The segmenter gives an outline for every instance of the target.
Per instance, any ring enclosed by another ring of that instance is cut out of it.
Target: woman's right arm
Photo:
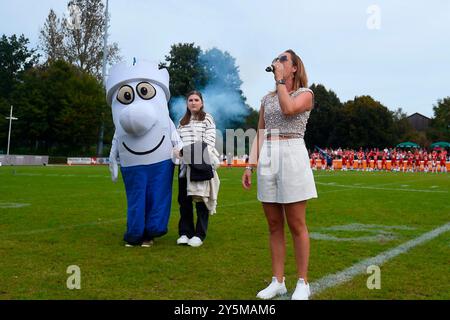
[[[255,167],[257,164],[261,147],[264,140],[264,132],[265,128],[264,115],[264,108],[261,104],[259,115],[258,128],[256,136],[253,141],[249,158],[249,166]],[[251,177],[252,171],[246,168],[243,174],[242,179],[242,184],[245,189],[250,189],[251,185]]]
[[[260,150],[263,142],[264,142],[264,132],[265,128],[264,115],[264,106],[261,106],[260,108],[258,125],[257,134],[254,140],[253,141],[251,150],[249,158],[249,164],[253,166],[256,166],[258,161],[259,155]]]

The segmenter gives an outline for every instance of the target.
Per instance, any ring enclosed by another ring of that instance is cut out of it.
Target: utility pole
[[[105,15],[104,41],[103,56],[102,76],[103,80],[103,87],[106,87],[106,77],[107,55],[107,46],[109,21],[108,6],[108,0],[106,0]],[[97,157],[102,157],[103,149],[104,126],[104,122],[103,115],[102,116],[101,125],[98,139],[97,150]]]
[[[4,117],[7,119],[9,119],[9,127],[8,138],[7,151],[6,160],[7,158],[7,163],[9,163],[9,158],[10,142],[11,134],[12,120],[18,120],[18,118],[12,116],[13,111],[13,107],[11,104],[10,115],[9,117]]]

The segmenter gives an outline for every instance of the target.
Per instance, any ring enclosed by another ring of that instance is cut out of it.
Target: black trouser
[[[179,178],[178,183],[179,184],[178,201],[180,208],[180,218],[178,228],[179,226],[179,235],[185,235],[189,238],[195,236],[199,237],[202,241],[206,238],[207,226],[208,228],[209,211],[204,202],[196,202],[197,219],[195,230],[194,229],[193,205],[192,196],[187,196],[187,178]]]

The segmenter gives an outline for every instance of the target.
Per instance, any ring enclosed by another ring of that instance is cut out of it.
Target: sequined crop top
[[[264,108],[264,118],[266,131],[266,135],[275,133],[281,135],[287,135],[299,138],[303,138],[305,133],[307,122],[311,111],[305,111],[305,112],[290,116],[285,115],[282,113],[277,94],[269,94],[264,96],[261,103]],[[303,92],[313,92],[308,88],[301,88],[290,94],[294,98]]]

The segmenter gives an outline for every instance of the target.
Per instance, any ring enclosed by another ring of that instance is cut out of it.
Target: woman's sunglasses
[[[275,61],[283,62],[288,60],[288,59],[287,55],[283,55],[279,57],[277,57],[271,62],[277,62]]]

